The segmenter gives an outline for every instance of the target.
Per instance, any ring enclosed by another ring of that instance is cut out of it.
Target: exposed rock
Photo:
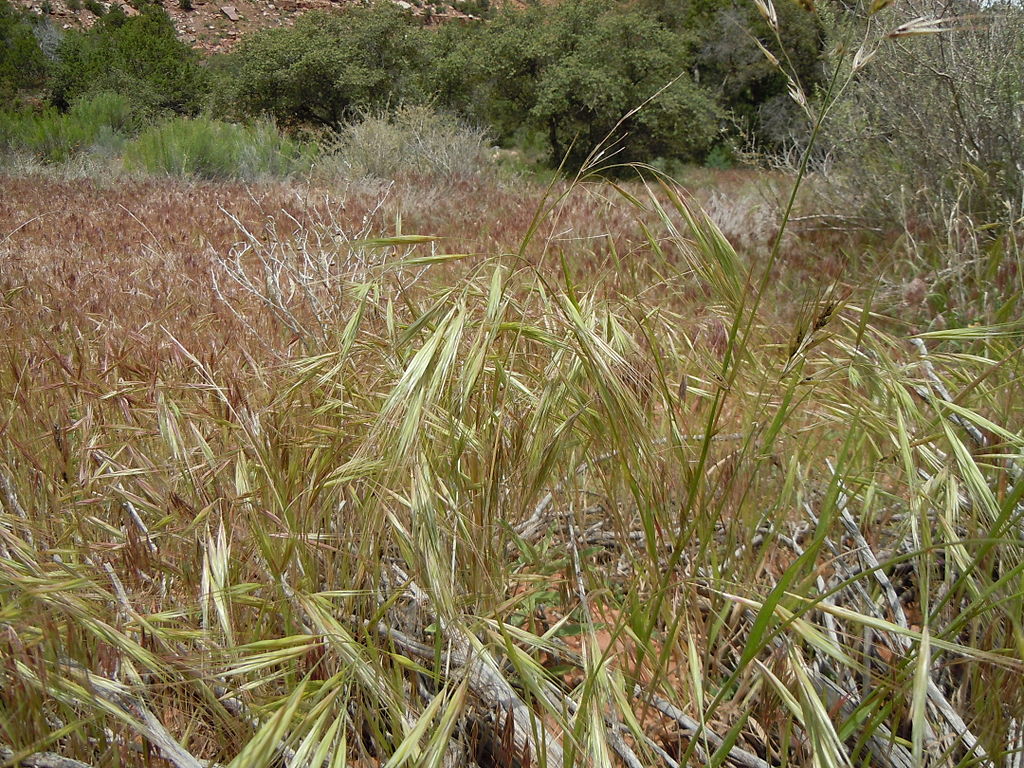
[[[227,18],[233,22],[239,21],[239,16],[237,10],[235,6],[222,6],[220,9],[224,14]]]

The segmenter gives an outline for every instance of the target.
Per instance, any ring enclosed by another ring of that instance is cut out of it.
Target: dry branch
[[[30,754],[19,759],[17,765],[27,768],[95,768],[89,764],[51,752],[43,751]],[[0,763],[6,764],[13,760],[16,754],[14,750],[0,743]]]
[[[500,672],[497,664],[488,651],[478,643],[473,643],[462,633],[436,616],[429,606],[424,592],[398,567],[394,566],[395,574],[421,610],[433,620],[437,620],[448,643],[450,668],[467,676],[471,691],[490,711],[507,713],[512,725],[513,746],[517,755],[546,755],[546,764],[552,768],[563,768],[564,756],[559,740],[539,723],[538,719]],[[412,642],[400,632],[390,627],[379,627],[409,652],[432,661],[435,652],[416,642]]]
[[[159,750],[163,757],[178,768],[206,768],[204,764],[182,747],[142,700],[130,694],[121,683],[91,672],[74,663],[66,662],[62,666],[75,677],[86,691],[118,708],[126,715],[125,721],[143,737]]]

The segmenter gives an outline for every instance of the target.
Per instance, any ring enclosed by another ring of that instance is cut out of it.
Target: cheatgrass
[[[47,310],[47,271],[21,268],[1,283],[0,322],[9,341],[0,376],[0,736],[9,762],[46,750],[93,765],[389,765],[830,765],[1011,764],[1021,747],[1024,658],[1021,324],[1017,321],[908,335],[852,277],[799,285],[740,252],[672,184],[654,179],[643,185],[577,184],[545,200],[517,253],[448,254],[439,240],[384,231],[341,231],[330,217],[263,232],[239,228],[237,248],[215,254],[212,271],[183,260],[163,287],[194,322],[187,338],[146,321],[130,332],[117,324],[152,306],[132,267],[107,276],[118,309]],[[570,196],[583,191],[635,211],[636,223],[618,273],[582,273],[600,238],[574,239],[559,222]]]

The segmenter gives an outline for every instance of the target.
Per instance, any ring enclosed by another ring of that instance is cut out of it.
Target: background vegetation
[[[877,16],[844,6],[810,6],[791,0],[770,4],[715,2],[662,3],[656,0],[625,4],[603,0],[570,0],[556,5],[477,9],[487,18],[432,27],[390,2],[302,15],[294,27],[263,30],[246,37],[232,53],[203,61],[178,38],[162,7],[146,3],[130,18],[115,8],[88,30],[55,31],[48,21],[17,11],[4,0],[0,16],[0,88],[7,96],[0,139],[11,152],[58,164],[82,154],[112,158],[137,131],[166,119],[205,112],[210,118],[245,123],[271,118],[292,139],[308,143],[304,157],[347,144],[337,140],[363,118],[421,104],[454,121],[533,162],[575,169],[612,133],[617,141],[604,148],[622,162],[642,162],[678,171],[688,162],[727,166],[741,156],[793,159],[808,144],[815,111],[828,101],[833,117],[816,137],[815,169],[826,170],[845,208],[883,227],[912,219],[926,227],[942,227],[963,213],[976,224],[1008,224],[1021,216],[1020,127],[1022,22],[1019,6],[963,3],[954,17],[938,6],[913,8],[919,20],[940,19],[941,35],[902,33],[887,38]],[[127,111],[115,120],[84,105],[119,94]],[[852,76],[848,47],[873,40]],[[160,167],[185,169],[193,166],[181,159]],[[844,83],[840,95],[829,91],[829,80]],[[283,163],[278,170],[301,171],[302,164]]]

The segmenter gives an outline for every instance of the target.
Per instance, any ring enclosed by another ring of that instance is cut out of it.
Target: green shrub
[[[41,87],[46,71],[46,60],[33,29],[33,21],[5,0],[0,0],[0,101],[6,102],[15,96],[19,91]]]
[[[206,74],[193,50],[177,39],[174,27],[165,11],[157,6],[146,5],[137,16],[129,18],[116,8],[105,14],[90,30],[67,32],[58,49],[58,60],[53,69],[50,87],[53,103],[65,109],[82,96],[102,91],[113,91],[128,97],[136,110],[148,114],[166,112],[193,113],[200,107],[206,88]]]
[[[551,162],[558,163],[565,157],[576,168],[617,126],[629,137],[620,147],[619,160],[649,160],[655,157],[700,158],[717,138],[720,114],[712,98],[692,81],[688,73],[693,62],[687,37],[667,29],[648,14],[604,0],[568,0],[553,7],[541,6],[505,11],[486,26],[466,26],[437,36],[430,82],[444,104],[475,120],[493,126],[500,139],[506,139],[525,129],[545,138]],[[620,125],[630,112],[649,99],[645,107]]]
[[[473,16],[486,19],[494,17],[495,13],[494,9],[489,0],[454,0],[452,7],[458,11]]]
[[[96,132],[93,128],[69,117],[52,108],[39,112],[3,113],[1,119],[0,135],[4,136],[7,149],[26,152],[46,163],[60,163],[68,160],[90,142]]]
[[[422,67],[422,33],[411,16],[389,2],[380,2],[366,7],[351,7],[343,12],[311,12],[299,17],[294,27],[263,30],[243,40],[234,56],[237,62],[237,99],[242,112],[254,115],[270,115],[283,124],[300,123],[336,127],[359,109],[376,109],[391,103],[398,103],[418,96],[417,73]]]
[[[111,93],[101,93],[92,98],[80,100],[66,115],[51,107],[38,112],[0,112],[0,145],[9,150],[25,152],[46,163],[62,163],[81,153],[114,154],[124,142],[124,136],[132,124],[131,106],[123,96]]]
[[[107,9],[97,0],[84,0],[85,8],[98,17],[102,17],[106,12]]]
[[[215,180],[235,179],[252,180],[264,177],[283,177],[308,170],[315,155],[315,146],[298,143],[283,135],[271,122],[260,122],[250,126],[229,123],[204,117],[191,118],[175,118],[150,127],[129,143],[125,151],[124,160],[126,169],[176,176],[187,176]]]
[[[131,102],[124,96],[115,92],[103,91],[75,102],[68,114],[70,118],[86,125],[91,125],[99,128],[107,128],[120,133],[131,133],[141,127],[133,111]]]

